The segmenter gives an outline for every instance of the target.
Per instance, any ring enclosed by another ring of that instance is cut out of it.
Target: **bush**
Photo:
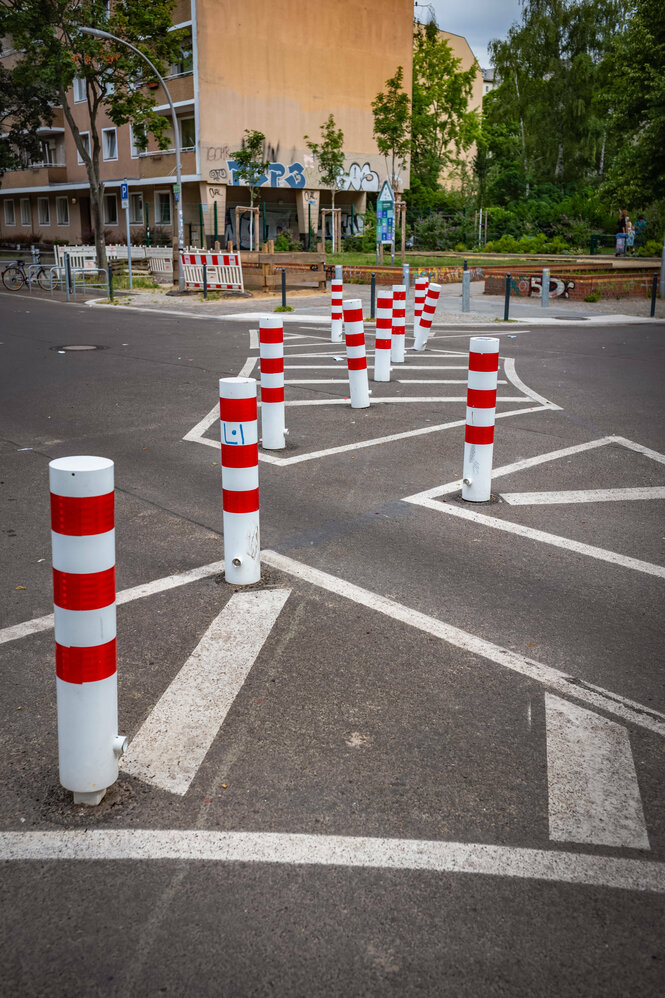
[[[468,252],[467,251],[467,247],[464,242],[458,242],[454,247],[455,252],[460,253]]]
[[[637,248],[637,255],[641,257],[657,257],[661,256],[663,248],[663,243],[656,240],[647,240],[644,246]]]
[[[600,296],[599,292],[592,292],[584,297],[584,302],[598,302],[601,296]]]
[[[275,252],[295,252],[303,250],[300,241],[294,239],[292,232],[288,229],[284,229],[277,237],[274,244]]]

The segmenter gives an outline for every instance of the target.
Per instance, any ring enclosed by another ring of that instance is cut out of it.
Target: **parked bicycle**
[[[33,269],[28,280],[28,274],[26,270],[26,263],[22,260],[17,260],[6,267],[2,273],[2,280],[4,285],[8,290],[15,291],[28,284],[37,283],[44,290],[51,290],[51,285],[50,274],[43,266],[29,264]]]

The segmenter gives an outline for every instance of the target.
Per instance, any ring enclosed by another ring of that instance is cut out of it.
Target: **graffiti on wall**
[[[369,162],[364,163],[361,167],[357,162],[353,162],[347,171],[340,180],[339,187],[341,190],[372,191],[378,192],[380,185],[379,176],[377,172],[371,169]]]
[[[287,165],[279,162],[270,162],[266,171],[259,176],[256,186],[260,187],[267,186],[274,188],[284,186],[296,189],[303,189],[306,185],[304,166],[298,162]],[[226,160],[229,178],[228,183],[233,186],[247,186],[246,181],[240,180],[237,175],[241,165],[236,160]]]
[[[575,288],[575,281],[569,278],[550,277],[549,288],[549,293],[550,297],[554,297],[569,298],[569,292]],[[542,280],[541,276],[531,276],[529,293],[539,295],[542,289]]]
[[[301,190],[307,186],[307,175],[311,186],[316,186],[315,178],[318,171],[316,167],[298,162],[288,164],[277,161],[269,162],[266,172],[261,173],[255,186],[276,188],[283,187]],[[354,161],[340,178],[338,189],[344,191],[377,192],[380,188],[380,178],[378,172],[372,169],[369,162],[362,164]],[[247,186],[246,181],[238,179],[239,163],[231,159],[225,159],[225,166],[215,166],[209,169],[209,181],[226,183],[232,186]],[[210,147],[207,151],[207,161],[212,162],[220,162],[222,150],[228,154],[228,147]]]

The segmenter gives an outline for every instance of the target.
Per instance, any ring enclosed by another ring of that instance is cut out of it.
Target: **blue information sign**
[[[120,189],[121,197],[121,205],[122,209],[126,209],[129,205],[129,201],[128,184],[126,181],[122,181]]]
[[[377,202],[377,243],[393,243],[395,236],[395,203],[394,194],[389,183],[385,180]]]

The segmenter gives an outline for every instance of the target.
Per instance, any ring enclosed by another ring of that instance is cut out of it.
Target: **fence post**
[[[370,406],[365,339],[362,309],[362,301],[358,299],[344,301],[343,306],[347,361],[351,404],[351,408],[365,408]]]
[[[652,280],[651,304],[650,311],[650,316],[653,317],[655,316],[656,299],[657,294],[658,280],[658,276],[654,273]]]
[[[545,268],[542,272],[541,295],[541,307],[548,307],[549,303],[550,268]]]
[[[375,319],[376,297],[376,275],[373,271],[371,274],[370,293],[370,318]]]
[[[257,384],[254,378],[231,377],[219,379],[224,550],[225,560],[225,580],[234,585],[250,585],[260,581],[260,549],[257,408]]]
[[[207,298],[207,264],[204,259],[202,270],[203,268],[203,297],[205,301]]]
[[[511,290],[511,277],[510,273],[506,273],[505,278],[505,285],[504,308],[504,321],[508,321],[509,317],[510,296]]]
[[[491,479],[499,354],[499,339],[491,337],[471,337],[470,342],[467,399],[467,419],[465,431],[462,499],[474,502],[485,502],[491,499]]]
[[[112,263],[108,263],[108,283],[109,299],[111,302],[114,300],[113,279],[113,270]]]
[[[70,260],[69,253],[64,253],[64,262],[66,297],[66,300],[69,301],[71,292],[71,273]]]
[[[282,307],[286,308],[286,272],[285,268],[281,268],[281,289],[282,303]]]
[[[284,449],[286,445],[285,438],[284,363],[283,319],[273,316],[265,316],[260,319],[259,339],[260,359],[261,424],[262,446],[265,450]]]
[[[218,204],[215,200],[213,204],[214,228],[214,244],[216,244],[218,240]]]
[[[61,785],[74,793],[74,804],[97,805],[118,776],[118,760],[127,748],[127,739],[118,734],[117,701],[115,553],[113,462],[105,457],[78,456],[55,459],[49,463],[51,513],[59,772]]]

